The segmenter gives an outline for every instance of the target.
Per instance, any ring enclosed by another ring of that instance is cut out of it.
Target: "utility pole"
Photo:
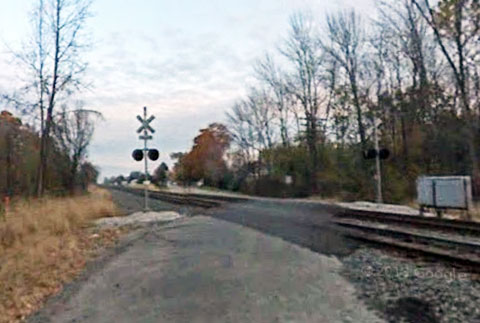
[[[376,187],[376,202],[379,203],[383,203],[382,188],[382,180],[381,169],[379,144],[377,124],[377,119],[378,118],[374,117],[374,135],[376,155],[375,159],[376,161],[376,171],[375,175]]]

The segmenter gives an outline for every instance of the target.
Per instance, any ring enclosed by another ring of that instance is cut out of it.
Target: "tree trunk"
[[[49,141],[53,118],[53,110],[55,102],[55,98],[57,89],[58,74],[58,70],[60,50],[60,17],[61,7],[60,0],[56,0],[55,32],[55,47],[54,56],[53,77],[49,101],[47,111],[45,129],[42,135],[40,153],[40,164],[38,178],[37,194],[40,196],[44,195],[47,175],[47,166],[49,155]]]
[[[47,169],[43,166],[46,165],[46,150],[45,146],[46,146],[45,142],[46,140],[45,131],[43,131],[41,135],[40,148],[40,161],[38,166],[37,185],[37,193],[38,197],[39,197],[43,196],[44,192],[44,179],[46,170]]]
[[[313,115],[309,115],[309,117],[307,120],[307,145],[309,150],[311,166],[311,173],[310,177],[312,193],[318,193],[318,188],[317,175],[319,168],[318,160],[317,137],[318,137],[317,130],[316,119]]]
[[[402,140],[402,144],[404,159],[404,170],[408,169],[407,168],[409,157],[408,140],[405,118],[405,117],[402,111],[401,120],[401,128]]]
[[[358,95],[358,89],[356,79],[356,77],[354,73],[350,71],[349,73],[350,83],[352,91],[354,102],[354,103],[356,110],[358,126],[362,150],[366,150],[366,140],[365,131],[364,127],[362,114],[361,107]]]

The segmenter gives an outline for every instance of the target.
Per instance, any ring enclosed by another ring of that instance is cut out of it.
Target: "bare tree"
[[[412,68],[411,72],[413,88],[421,87],[425,87],[428,82],[428,76],[425,55],[425,43],[429,41],[429,36],[427,35],[426,26],[420,14],[410,0],[402,0],[402,3],[399,5],[398,1],[381,1],[379,5],[379,18],[378,25],[380,25],[382,35],[390,42],[398,41],[400,45],[399,51],[410,61]]]
[[[41,134],[44,128],[45,100],[48,90],[47,77],[45,67],[48,57],[45,47],[47,42],[45,33],[47,26],[45,19],[45,7],[44,0],[39,0],[37,4],[31,12],[32,20],[33,32],[31,37],[26,44],[24,44],[22,50],[17,52],[11,49],[11,51],[19,66],[25,73],[22,80],[24,84],[12,94],[2,93],[1,98],[18,111],[23,114],[31,115],[33,120],[38,121]]]
[[[317,145],[320,139],[319,132],[319,116],[322,105],[326,99],[323,91],[322,84],[325,72],[322,66],[323,54],[313,23],[313,17],[303,14],[294,14],[290,20],[290,34],[282,50],[282,54],[291,62],[294,68],[293,72],[288,80],[288,91],[292,94],[302,107],[305,118],[305,140],[309,150],[312,168],[312,174],[311,179],[314,192],[317,184],[316,175],[319,167],[318,160],[318,152]]]
[[[384,113],[390,113],[390,127],[392,142],[395,151],[396,120],[400,120],[400,129],[404,162],[404,168],[408,165],[410,146],[409,138],[414,125],[425,120],[426,116],[432,113],[430,95],[429,67],[433,69],[435,64],[427,64],[428,60],[435,62],[436,51],[431,51],[433,40],[427,32],[427,26],[417,9],[410,0],[404,0],[400,3],[396,1],[380,1],[378,8],[380,13],[377,22],[378,29],[375,38],[377,52],[380,47],[378,41],[383,41],[385,51],[383,55],[377,55],[377,62],[383,61],[383,80],[395,79],[397,83],[391,81],[389,85],[385,83],[386,94],[391,97],[394,92],[407,94],[412,104],[388,104],[384,109]],[[384,118],[385,123],[388,118]]]
[[[273,125],[272,123],[275,117],[275,113],[272,100],[266,93],[264,90],[260,90],[252,87],[249,93],[247,100],[243,103],[247,105],[251,115],[254,128],[258,141],[264,150],[272,147],[274,143],[274,138],[275,134]]]
[[[274,110],[274,104],[265,92],[259,89],[251,88],[247,98],[236,103],[232,109],[232,112],[226,114],[230,124],[230,132],[234,142],[244,151],[247,160],[257,157],[262,149],[267,149],[273,147],[275,140],[275,131],[273,125],[273,121],[275,117]]]
[[[57,143],[61,149],[70,159],[70,165],[68,180],[68,187],[73,192],[77,183],[77,177],[81,164],[83,163],[87,153],[87,148],[91,141],[94,131],[94,122],[93,117],[101,117],[100,113],[90,110],[80,109],[68,111],[64,105],[61,113],[57,114],[53,124],[53,133]]]
[[[59,102],[64,101],[83,86],[81,78],[86,66],[80,54],[86,48],[88,43],[84,37],[84,29],[86,21],[90,15],[89,10],[92,0],[38,0],[38,4],[32,14],[34,31],[33,36],[24,47],[21,52],[14,54],[27,72],[25,85],[12,95],[3,95],[2,98],[26,113],[33,113],[39,116],[36,120],[38,120],[41,135],[40,154],[40,161],[37,174],[37,195],[44,194],[49,150],[50,135],[54,124],[54,111]]]
[[[362,106],[360,98],[361,94],[359,85],[360,79],[363,44],[366,44],[364,32],[359,16],[353,11],[348,12],[342,12],[335,15],[328,15],[327,18],[328,43],[323,43],[323,47],[328,54],[335,59],[345,72],[348,80],[353,99],[353,104],[355,108],[361,144],[363,149],[366,149],[366,134]]]
[[[433,31],[436,40],[441,50],[451,69],[457,90],[460,96],[461,108],[467,122],[467,132],[466,136],[468,141],[470,159],[472,166],[472,173],[477,183],[480,179],[480,175],[478,161],[478,155],[475,137],[478,131],[478,111],[473,111],[474,106],[472,103],[479,99],[472,96],[476,93],[472,81],[474,68],[478,63],[478,39],[480,35],[480,4],[474,0],[469,0],[439,1],[436,8],[432,6],[429,0],[411,0]]]
[[[252,121],[250,113],[248,109],[248,105],[244,104],[244,102],[236,102],[231,110],[233,111],[227,113],[227,117],[229,124],[229,131],[234,143],[239,149],[244,163],[252,162],[258,154],[259,147],[257,145],[256,137],[254,133],[254,122]]]
[[[284,72],[278,68],[273,59],[270,55],[266,55],[263,60],[258,61],[255,67],[256,74],[259,79],[267,84],[268,89],[270,89],[272,93],[272,102],[274,106],[279,123],[281,140],[284,147],[289,146],[290,142],[289,129],[289,123],[290,113],[289,104],[291,100],[286,81],[286,77]]]

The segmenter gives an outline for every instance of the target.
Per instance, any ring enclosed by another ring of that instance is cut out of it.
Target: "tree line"
[[[147,177],[145,174],[139,171],[132,171],[128,176],[120,175],[116,176],[112,176],[108,178],[105,177],[103,181],[104,185],[118,185],[139,184],[143,184],[147,180],[153,184],[159,187],[166,187],[170,176],[169,169],[168,165],[164,161],[154,170],[153,174],[149,173]]]
[[[101,116],[98,112],[86,109],[77,94],[87,87],[82,77],[87,65],[82,55],[88,44],[84,30],[86,22],[90,15],[91,0],[36,0],[31,16],[32,35],[25,41],[21,50],[12,52],[18,64],[18,73],[21,83],[14,92],[0,94],[0,102],[5,108],[0,117],[0,167],[1,177],[0,190],[5,195],[34,195],[41,196],[47,193],[72,193],[79,189],[85,189],[88,183],[96,181],[98,172],[93,165],[86,160],[88,147],[93,134],[95,120]],[[13,111],[17,116],[7,110]]]
[[[311,194],[338,196],[348,199],[371,199],[375,196],[374,181],[374,162],[364,159],[364,152],[374,147],[375,125],[381,147],[390,150],[390,158],[382,161],[383,191],[386,200],[397,203],[415,197],[415,180],[420,175],[472,175],[475,195],[480,194],[479,152],[480,64],[480,3],[474,0],[442,0],[432,3],[428,0],[378,1],[375,19],[366,19],[354,11],[341,11],[318,19],[307,13],[297,13],[291,16],[288,34],[275,50],[266,55],[254,65],[255,83],[250,86],[247,96],[237,101],[227,114],[228,139],[216,139],[203,130],[195,140],[192,150],[185,154],[174,154],[178,161],[174,169],[177,180],[192,181],[202,178],[210,185],[259,194],[278,196],[303,196]],[[218,134],[218,124],[208,131]]]

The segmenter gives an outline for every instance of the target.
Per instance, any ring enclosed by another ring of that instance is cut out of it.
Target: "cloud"
[[[142,170],[143,164],[133,161],[131,154],[133,150],[143,147],[143,141],[139,140],[136,131],[140,123],[135,119],[136,114],[141,114],[141,108],[136,111],[131,111],[130,119],[121,121],[115,119],[110,121],[101,122],[98,126],[92,146],[90,148],[90,158],[94,164],[100,167],[102,171],[102,176],[111,176],[121,174],[127,175],[131,170]],[[158,117],[151,123],[156,131],[153,135],[153,140],[148,143],[150,147],[158,149],[161,154],[160,160],[152,165],[156,168],[163,160],[172,166],[172,162],[169,157],[170,153],[178,151],[188,151],[191,147],[193,143],[193,138],[198,134],[198,130],[209,125],[209,123],[225,119],[223,105],[217,106],[200,107],[196,113],[187,114],[180,118],[171,118],[163,116],[161,113],[154,113]]]
[[[319,16],[338,7],[361,6],[372,0],[341,0],[341,4],[311,0],[263,0],[227,1],[215,0],[148,1],[141,5],[129,5],[112,0],[94,2],[97,15],[89,23],[96,38],[93,49],[84,58],[90,65],[85,79],[93,82],[93,88],[80,94],[87,107],[101,111],[107,121],[99,123],[90,151],[90,159],[102,168],[102,176],[109,176],[141,169],[141,165],[133,161],[130,156],[132,150],[141,144],[135,132],[139,124],[135,117],[145,105],[157,118],[154,123],[156,131],[153,143],[162,153],[162,158],[168,160],[168,153],[189,149],[198,130],[213,121],[225,121],[225,113],[237,98],[244,94],[246,88],[252,81],[252,64],[267,51],[274,51],[277,43],[285,36],[288,25],[288,17],[293,11],[309,8]],[[0,57],[0,89],[10,86],[15,70],[7,65],[4,58]],[[4,26],[0,19],[0,25],[15,30],[13,21]]]
[[[128,33],[113,33],[97,52],[97,56],[90,67],[90,78],[95,79],[95,90],[87,95],[86,101],[88,105],[101,111],[108,120],[103,124],[99,125],[90,151],[91,160],[102,169],[102,176],[111,176],[120,171],[124,174],[140,166],[130,158],[131,151],[141,144],[135,133],[138,123],[135,118],[143,106],[148,106],[150,112],[157,115],[155,141],[164,159],[170,162],[168,156],[171,152],[188,150],[199,129],[215,121],[224,121],[226,112],[237,98],[244,92],[245,81],[251,73],[251,64],[256,56],[261,54],[256,46],[252,45],[256,41],[264,41],[264,38],[244,42],[245,49],[230,43],[218,32],[209,31],[196,34],[188,34],[178,29],[166,29],[165,33],[157,39],[144,32]]]

